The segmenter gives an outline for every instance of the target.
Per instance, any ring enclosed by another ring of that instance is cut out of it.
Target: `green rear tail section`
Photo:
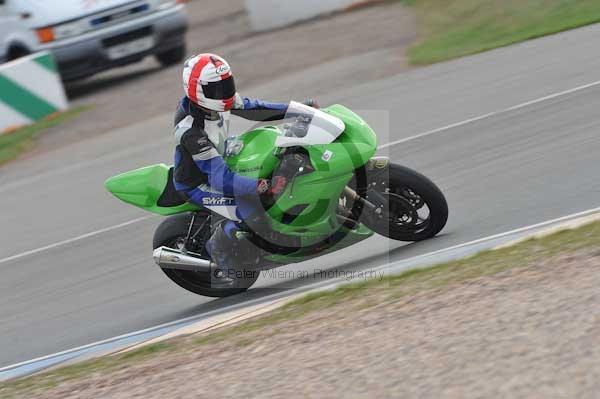
[[[158,206],[159,201],[167,187],[170,167],[164,164],[158,164],[127,172],[111,178],[105,182],[106,189],[122,201],[132,205],[160,215],[167,216],[196,210],[200,209],[197,206],[187,203],[178,206],[170,207]]]

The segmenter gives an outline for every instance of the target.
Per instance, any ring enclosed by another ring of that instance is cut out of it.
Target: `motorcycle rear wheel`
[[[255,283],[259,276],[259,273],[251,273],[243,278],[236,278],[232,287],[228,288],[213,288],[211,285],[211,278],[210,273],[206,273],[193,271],[172,269],[161,269],[167,276],[171,280],[181,287],[191,292],[202,296],[213,297],[226,297],[238,294],[247,290]],[[167,218],[159,225],[154,234],[153,245],[154,249],[164,246],[175,249],[180,249],[185,241],[191,220],[191,214],[182,214]],[[211,216],[206,214],[198,214],[196,217],[196,224],[200,225]],[[203,248],[205,243],[201,243],[201,250],[196,252],[201,254],[203,259],[210,259],[208,254]]]

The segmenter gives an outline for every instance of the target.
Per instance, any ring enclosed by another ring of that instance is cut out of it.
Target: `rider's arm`
[[[181,144],[191,155],[195,163],[202,172],[207,175],[209,186],[223,193],[228,196],[239,196],[256,195],[258,181],[232,172],[202,129],[193,127],[181,136]]]
[[[288,103],[274,103],[246,97],[242,97],[238,95],[234,107],[231,111],[232,114],[249,120],[258,121],[271,121],[284,119],[286,113],[288,108]]]
[[[246,97],[242,97],[238,94],[236,97],[236,101],[234,107],[230,112],[234,115],[239,116],[249,120],[260,121],[272,121],[284,119],[288,109],[288,103],[276,103],[263,101],[258,99],[254,99]],[[303,104],[316,108],[320,108],[317,102],[311,99],[310,99],[303,102]]]

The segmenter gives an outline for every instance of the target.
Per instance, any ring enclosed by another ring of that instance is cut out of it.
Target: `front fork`
[[[366,210],[368,218],[383,219],[388,217],[388,202],[381,194],[387,187],[389,180],[389,170],[390,160],[386,157],[374,157],[367,162],[364,167],[357,173],[356,180],[356,190],[348,186],[344,189],[344,194],[354,202],[352,203],[358,203],[359,207],[354,209],[353,214],[355,221],[366,215],[363,214]]]

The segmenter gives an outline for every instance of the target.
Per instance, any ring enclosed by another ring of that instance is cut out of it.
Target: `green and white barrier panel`
[[[18,127],[30,124],[57,112],[68,110],[68,103],[64,88],[56,65],[51,54],[47,52],[42,52],[0,65],[0,134],[13,130]]]

